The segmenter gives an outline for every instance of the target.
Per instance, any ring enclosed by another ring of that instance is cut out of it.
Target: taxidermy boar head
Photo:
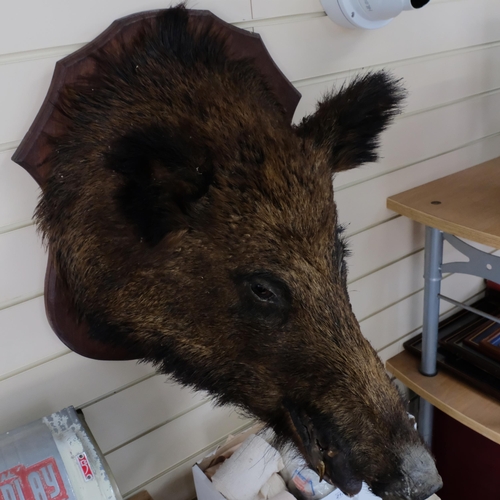
[[[320,102],[316,112],[292,127],[270,86],[249,59],[229,59],[227,42],[219,28],[209,23],[200,28],[182,7],[175,7],[150,22],[135,39],[132,50],[101,51],[95,56],[96,76],[67,87],[58,112],[72,124],[55,140],[51,175],[46,179],[36,216],[58,270],[72,296],[79,317],[89,323],[92,335],[104,342],[134,350],[139,357],[149,360],[181,383],[210,392],[221,404],[233,404],[261,419],[275,431],[282,443],[293,443],[312,468],[349,495],[359,492],[362,479],[383,499],[423,500],[441,486],[434,462],[409,421],[397,390],[392,386],[378,357],[362,335],[350,305],[346,284],[345,245],[334,202],[332,175],[376,159],[378,136],[398,111],[403,91],[384,71],[361,76]]]

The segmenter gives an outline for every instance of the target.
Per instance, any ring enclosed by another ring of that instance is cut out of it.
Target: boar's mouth
[[[436,469],[434,461],[423,445],[408,445],[402,454],[399,474],[384,479],[364,478],[362,471],[352,467],[352,457],[347,446],[342,444],[342,439],[336,432],[331,430],[332,425],[327,422],[324,417],[314,411],[308,412],[289,405],[285,405],[289,416],[293,440],[311,469],[315,470],[321,478],[336,486],[345,494],[349,496],[356,495],[361,490],[363,479],[365,479],[373,493],[387,500],[422,500],[426,499],[442,487],[442,481]]]
[[[290,408],[288,410],[293,425],[292,431],[295,435],[295,442],[310,468],[316,471],[321,478],[336,486],[345,494],[351,496],[356,495],[362,489],[362,479],[356,475],[349,466],[347,456],[343,451],[332,445],[329,439],[324,436],[319,428],[315,426],[310,416],[305,412]]]

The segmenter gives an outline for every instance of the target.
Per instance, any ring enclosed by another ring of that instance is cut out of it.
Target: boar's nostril
[[[392,485],[396,487],[395,492],[398,488],[407,495],[402,498],[408,498],[408,500],[425,500],[442,487],[442,480],[436,468],[434,460],[424,447],[412,447],[404,456],[402,463],[403,482],[398,485]]]
[[[385,500],[426,500],[434,493],[441,489],[442,485],[442,480],[436,468],[434,460],[424,446],[420,446],[416,445],[406,449],[402,454],[402,458],[399,469],[401,474],[397,479],[389,479],[387,482],[371,484],[372,490],[376,495],[381,497]]]
[[[431,473],[427,475],[423,476],[415,482],[413,484],[410,488],[410,494],[409,499],[414,500],[425,500],[442,488],[443,485],[440,477],[436,470],[436,474]]]

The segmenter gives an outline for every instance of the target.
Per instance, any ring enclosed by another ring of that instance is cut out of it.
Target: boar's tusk
[[[322,461],[320,461],[317,468],[318,473],[320,481],[320,482],[323,481],[324,476],[325,472],[325,463]]]

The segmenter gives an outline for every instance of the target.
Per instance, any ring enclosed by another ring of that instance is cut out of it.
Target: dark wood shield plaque
[[[63,87],[75,83],[78,79],[95,74],[95,67],[91,55],[105,47],[107,51],[113,51],[114,47],[126,48],[128,44],[132,44],[135,36],[145,24],[153,21],[164,11],[156,10],[131,15],[113,22],[110,27],[95,39],[74,53],[57,62],[48,93],[33,123],[12,158],[14,162],[25,168],[41,187],[51,170],[50,158],[52,146],[49,137],[57,137],[64,126],[60,119],[55,118],[55,112]],[[138,358],[135,353],[103,343],[91,337],[88,325],[83,321],[78,321],[72,302],[70,292],[56,271],[49,250],[49,255],[45,281],[45,306],[48,319],[52,328],[64,344],[74,351],[86,357],[103,360],[125,360]],[[254,62],[255,66],[266,78],[277,98],[284,107],[290,122],[301,96],[275,64],[264,45],[259,35],[231,26],[207,11],[188,10],[192,23],[215,23],[227,32],[231,59],[251,58]]]

